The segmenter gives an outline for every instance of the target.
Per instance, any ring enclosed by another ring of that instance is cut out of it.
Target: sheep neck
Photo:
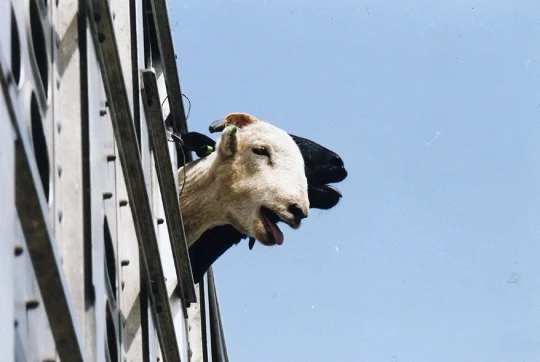
[[[220,189],[214,173],[210,171],[215,158],[215,153],[211,155],[188,164],[178,172],[178,179],[181,192],[180,197],[183,218],[188,246],[192,245],[202,234],[205,231],[216,226],[226,224],[220,205]],[[182,189],[184,182],[184,170],[186,171],[185,184]]]

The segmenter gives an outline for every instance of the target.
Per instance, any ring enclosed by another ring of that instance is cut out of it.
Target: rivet
[[[100,109],[100,116],[105,116],[107,114],[107,110],[105,108],[101,108],[103,109]]]
[[[38,305],[40,304],[38,300],[36,299],[30,299],[26,301],[26,308],[27,310],[31,310],[35,309],[40,306]]]
[[[123,207],[127,205],[128,203],[128,201],[126,200],[120,200],[119,202],[119,206]]]
[[[62,176],[62,172],[63,170],[61,166],[60,165],[57,167],[58,177],[61,177]]]
[[[116,160],[116,155],[107,155],[107,162],[111,162]]]
[[[58,219],[60,223],[62,222],[63,218],[63,212],[64,211],[60,210],[58,212]]]
[[[20,256],[22,254],[24,250],[22,246],[20,245],[15,245],[14,248],[14,252],[15,256]]]
[[[113,195],[112,192],[106,192],[104,193],[103,194],[103,199],[108,199],[112,198]]]
[[[128,266],[130,264],[130,260],[128,259],[123,260],[121,262],[121,266]]]
[[[162,218],[158,218],[157,221],[158,225],[160,225],[164,223],[164,219]]]

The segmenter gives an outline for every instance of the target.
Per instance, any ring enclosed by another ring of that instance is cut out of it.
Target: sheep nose
[[[300,223],[300,221],[308,216],[308,214],[307,210],[305,211],[297,204],[291,204],[288,208],[288,210],[294,217],[296,223]]]

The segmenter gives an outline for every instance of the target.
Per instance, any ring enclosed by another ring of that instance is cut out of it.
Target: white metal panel
[[[63,220],[57,229],[57,239],[59,243],[67,282],[77,317],[79,326],[84,329],[85,317],[85,290],[83,206],[82,154],[81,103],[82,99],[81,88],[80,52],[78,48],[78,0],[63,0],[58,3],[58,16],[55,25],[61,40],[58,55],[57,67],[61,77],[60,87],[55,95],[58,111],[55,117],[59,139],[57,143],[57,151],[62,162],[56,165],[56,193],[62,200],[61,209],[63,213]]]
[[[104,361],[105,339],[105,304],[103,300],[105,295],[104,282],[104,269],[103,226],[104,214],[102,201],[103,197],[103,171],[106,166],[106,160],[103,156],[103,149],[101,131],[102,130],[100,111],[105,108],[105,102],[102,96],[102,84],[91,35],[88,29],[87,34],[88,64],[88,78],[89,132],[88,137],[94,142],[90,142],[90,155],[91,221],[91,253],[92,275],[87,277],[91,277],[95,301],[88,310],[86,336],[87,349],[92,351],[89,357],[94,361]]]

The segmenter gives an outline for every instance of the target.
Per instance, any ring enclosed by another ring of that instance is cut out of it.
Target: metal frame
[[[179,288],[187,302],[196,302],[195,289],[190,264],[186,238],[175,179],[171,166],[172,162],[167,145],[167,138],[161,106],[156,76],[152,70],[141,70],[142,80],[142,93],[148,128],[151,148],[154,152],[155,164],[160,187],[162,191],[161,195],[164,209],[177,276]],[[167,191],[175,190],[172,194]]]
[[[203,360],[223,360],[211,355],[216,345],[224,352],[221,325],[216,325],[216,295],[206,275],[204,283],[194,286],[187,245],[182,227],[176,170],[178,157],[173,144],[166,141],[168,131],[186,133],[187,127],[170,27],[165,0],[64,0],[58,1],[8,0],[0,2],[0,44],[0,114],[8,121],[3,127],[0,161],[6,170],[0,178],[2,193],[10,204],[0,210],[4,238],[0,243],[1,270],[5,270],[4,303],[14,305],[0,308],[0,319],[7,327],[12,320],[15,325],[0,332],[0,345],[7,350],[4,358],[22,360],[104,361],[111,359],[180,361],[194,359],[190,352],[200,344]],[[164,71],[158,78],[152,71],[140,71],[143,51],[151,41],[156,69]],[[190,342],[190,327],[195,324],[200,333]],[[109,226],[110,236],[104,236],[105,217]],[[18,39],[20,44],[12,49],[12,39]],[[16,28],[18,36],[12,36],[11,24]],[[150,19],[150,27],[144,25],[143,19]],[[150,35],[143,38],[142,27]]]
[[[157,238],[152,217],[152,213],[144,177],[136,134],[125,83],[123,78],[122,71],[109,4],[107,0],[87,0],[89,21],[103,80],[120,159],[124,175],[141,256],[147,287],[150,292],[149,297],[154,317],[157,324],[157,333],[163,355],[166,361],[180,361],[180,356],[165,280],[163,273]]]

